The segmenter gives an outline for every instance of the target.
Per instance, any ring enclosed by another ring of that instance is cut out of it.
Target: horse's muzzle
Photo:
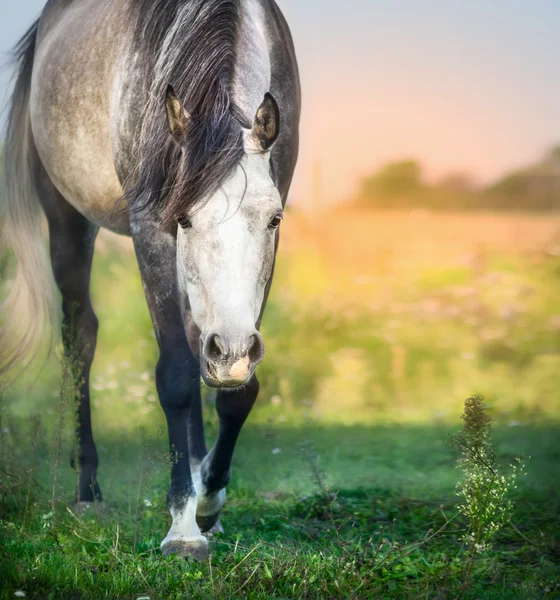
[[[262,360],[264,356],[264,343],[262,337],[258,331],[254,332],[240,340],[228,340],[225,336],[214,333],[202,336],[201,343],[202,348],[201,357],[201,374],[205,382],[209,387],[218,388],[237,388],[247,384],[252,377],[256,367]]]

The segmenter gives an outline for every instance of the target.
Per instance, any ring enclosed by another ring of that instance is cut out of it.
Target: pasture
[[[309,598],[434,598],[535,599],[560,597],[560,216],[375,212],[342,210],[309,217],[293,210],[285,219],[275,281],[262,329],[268,353],[259,370],[261,394],[239,441],[222,521],[226,532],[211,539],[211,561],[202,564],[162,556],[158,547],[169,525],[164,501],[168,483],[167,433],[152,381],[157,350],[130,243],[105,234],[98,240],[93,279],[93,300],[100,323],[99,341],[92,374],[94,432],[100,455],[100,479],[110,512],[76,517],[69,510],[76,479],[68,464],[72,441],[71,391],[58,392],[60,374],[52,357],[41,372],[31,372],[2,393],[0,447],[0,598],[74,599]],[[501,530],[492,548],[479,554],[470,577],[465,581],[466,558],[462,538],[466,524],[456,514],[457,453],[448,438],[460,428],[464,400],[475,393],[485,396],[493,422],[493,438],[499,464],[507,467],[517,457],[527,457],[527,474],[510,494],[515,506],[511,523]],[[207,436],[211,442],[217,430],[211,394],[206,394],[205,415]]]

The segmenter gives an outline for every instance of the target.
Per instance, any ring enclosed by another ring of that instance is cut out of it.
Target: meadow
[[[418,598],[525,599],[560,598],[560,215],[363,212],[346,209],[311,215],[291,210],[284,221],[275,281],[262,329],[268,353],[258,372],[262,391],[238,444],[223,518],[225,533],[212,538],[210,562],[198,563],[160,556],[159,545],[170,524],[164,501],[168,482],[166,429],[152,379],[157,351],[131,245],[126,239],[103,234],[98,241],[92,288],[101,331],[92,376],[94,431],[100,455],[100,481],[110,511],[78,517],[69,512],[76,477],[67,463],[72,443],[72,410],[65,395],[58,392],[60,374],[53,358],[3,391],[0,418],[0,598],[74,599],[309,598]],[[527,474],[509,494],[513,504],[512,520],[499,532],[492,547],[479,553],[469,576],[463,536],[467,525],[457,512],[458,452],[449,439],[460,429],[465,399],[480,393],[488,405],[498,465],[506,469],[517,457],[525,457]],[[210,393],[204,393],[207,439],[213,440],[217,424]]]

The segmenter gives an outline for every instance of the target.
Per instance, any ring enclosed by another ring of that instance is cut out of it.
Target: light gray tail
[[[42,233],[42,211],[37,197],[32,162],[35,152],[30,123],[29,104],[32,71],[38,22],[36,22],[19,42],[15,50],[17,65],[16,79],[9,109],[5,146],[3,192],[0,196],[3,222],[2,246],[11,248],[17,261],[17,275],[11,286],[9,296],[0,308],[0,375],[5,373],[14,365],[22,363],[25,367],[39,350],[46,333],[51,331],[57,315],[55,301],[56,295],[52,273]]]

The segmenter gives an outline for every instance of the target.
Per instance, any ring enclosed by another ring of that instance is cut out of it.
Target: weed
[[[464,596],[469,583],[475,561],[478,555],[489,550],[496,535],[510,520],[514,506],[508,495],[517,485],[518,476],[524,474],[525,465],[522,459],[517,458],[517,465],[512,465],[509,473],[505,475],[500,473],[496,462],[495,451],[491,438],[491,420],[481,396],[473,396],[465,401],[465,410],[462,417],[464,422],[463,430],[453,440],[461,454],[457,464],[463,471],[463,476],[457,485],[457,494],[462,501],[457,510],[468,520],[468,528],[462,538],[468,549],[464,578],[464,584],[460,597]]]

